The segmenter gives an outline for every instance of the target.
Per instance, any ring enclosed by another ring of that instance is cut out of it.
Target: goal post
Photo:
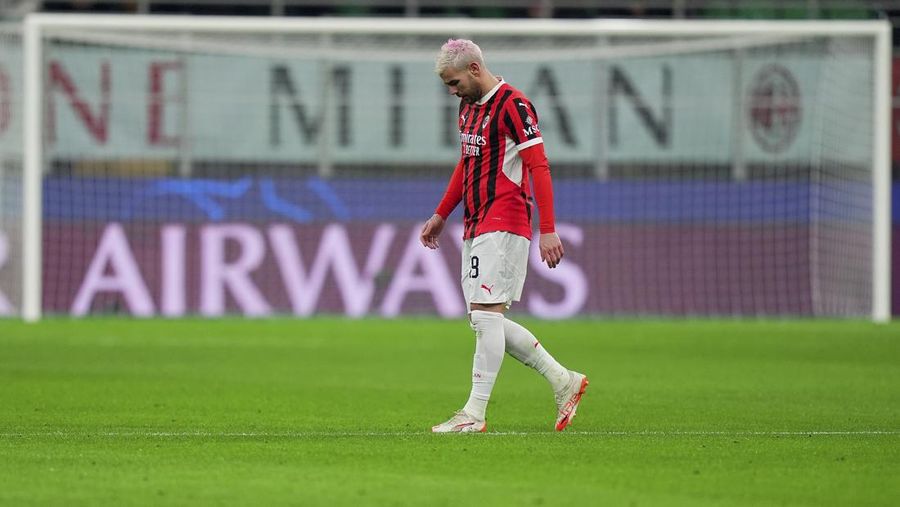
[[[456,114],[432,71],[434,54],[448,37],[468,37],[482,45],[488,66],[531,96],[537,105],[557,190],[559,231],[571,254],[557,275],[544,275],[533,262],[523,310],[540,316],[611,315],[798,317],[852,317],[890,320],[890,107],[891,31],[887,21],[478,20],[462,19],[267,18],[33,14],[22,25],[22,107],[17,126],[22,129],[21,316],[31,322],[45,314],[123,313],[137,316],[314,314],[395,315],[414,313],[460,314],[453,281],[455,237],[448,237],[439,266],[412,249],[415,226],[435,205],[458,152],[452,140]],[[395,191],[411,202],[402,206],[382,194]]]
[[[892,45],[890,25],[885,21],[881,26],[876,28],[875,43],[875,60],[876,64],[875,89],[874,133],[876,137],[873,148],[874,152],[874,165],[872,174],[873,198],[873,217],[872,222],[873,254],[873,296],[872,319],[877,322],[888,322],[891,318],[891,222],[892,218],[891,193],[891,71]]]

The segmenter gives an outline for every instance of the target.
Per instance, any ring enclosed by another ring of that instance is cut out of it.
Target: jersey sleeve
[[[463,163],[461,159],[456,166],[448,184],[446,191],[441,201],[435,211],[435,213],[440,215],[445,221],[462,199]]]
[[[505,132],[514,142],[520,151],[531,146],[542,143],[543,141],[538,123],[538,116],[532,103],[524,97],[519,96],[509,100],[504,104],[502,120]]]
[[[555,221],[553,191],[549,165],[543,146],[539,144],[520,151],[525,169],[530,172],[532,179],[535,199],[540,217],[539,228],[541,234],[555,232]]]

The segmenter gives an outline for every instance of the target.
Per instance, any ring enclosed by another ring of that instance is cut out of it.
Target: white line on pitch
[[[176,438],[193,437],[216,438],[298,438],[331,437],[336,438],[359,437],[407,437],[433,435],[426,430],[419,432],[255,432],[159,431],[61,431],[38,432],[0,432],[0,438],[53,437],[71,437],[75,438],[96,437],[169,437]],[[786,436],[861,436],[900,435],[900,430],[846,430],[770,431],[682,431],[649,430],[645,431],[569,431],[562,434],[584,436],[638,437],[649,436],[673,437],[684,436],[740,437],[755,436],[765,437]],[[486,432],[484,436],[539,436],[556,435],[556,432],[524,432],[508,431],[506,432]]]

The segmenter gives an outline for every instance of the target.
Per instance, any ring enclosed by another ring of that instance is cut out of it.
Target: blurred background
[[[62,2],[27,0],[4,0],[4,10],[9,13],[42,12],[118,12],[142,14],[168,13],[273,16],[375,16],[504,18],[587,18],[610,17],[677,19],[868,19],[882,17],[893,19],[900,13],[900,2],[889,0],[604,0],[597,1],[573,0],[463,0],[452,2],[437,0],[350,0],[329,2],[313,0],[123,0]]]
[[[42,311],[48,314],[210,315],[462,315],[458,285],[459,230],[449,230],[445,248],[432,258],[416,244],[417,225],[433,211],[458,154],[455,105],[431,70],[435,53],[448,36],[469,36],[483,45],[489,66],[536,101],[554,175],[560,236],[569,246],[568,263],[548,274],[534,258],[525,298],[516,311],[552,318],[605,315],[801,317],[866,317],[872,315],[878,275],[873,264],[873,176],[876,170],[874,79],[880,66],[873,37],[771,32],[722,34],[645,33],[633,36],[575,33],[490,32],[513,21],[606,19],[842,21],[887,20],[896,32],[900,1],[829,0],[509,0],[505,1],[359,0],[197,0],[3,1],[0,13],[8,22],[0,63],[0,154],[0,313],[18,315],[22,306],[21,202],[21,52],[16,23],[29,13],[225,16],[396,23],[396,34],[292,32],[265,35],[123,28],[49,30],[45,35]],[[897,62],[893,62],[892,140],[897,137]],[[406,30],[424,22],[438,22],[433,34]],[[892,180],[897,179],[900,142],[893,141]],[[893,284],[893,313],[900,311],[898,283]]]
[[[863,19],[884,14],[889,16],[898,9],[898,2],[887,0],[615,0],[592,1],[576,0],[525,0],[485,1],[463,0],[452,2],[437,0],[351,0],[326,2],[319,0],[213,0],[193,1],[171,0],[123,0],[60,2],[27,0],[21,1],[7,0],[3,2],[5,12],[34,12],[85,11],[89,12],[168,13],[264,15],[297,15],[304,16],[327,15],[374,16],[461,16],[497,18],[544,17],[583,18],[610,16],[621,17],[686,18],[709,17],[772,19]]]

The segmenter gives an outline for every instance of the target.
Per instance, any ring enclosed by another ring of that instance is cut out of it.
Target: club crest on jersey
[[[488,123],[490,119],[490,114],[486,115],[485,116],[482,123],[481,128],[484,129]]]

